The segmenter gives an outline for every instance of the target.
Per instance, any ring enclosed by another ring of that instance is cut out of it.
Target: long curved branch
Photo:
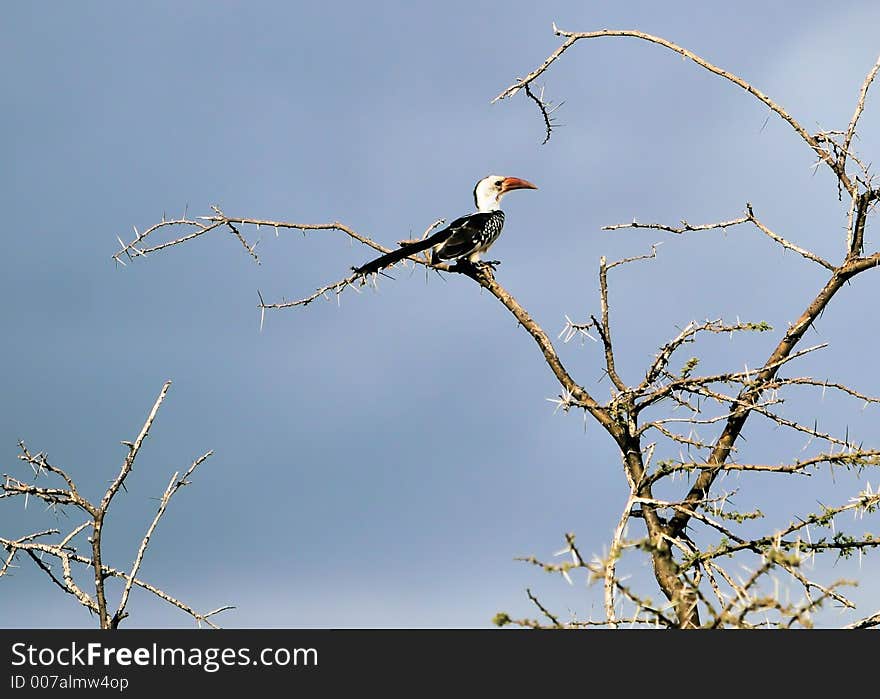
[[[553,30],[557,36],[565,37],[565,41],[537,68],[499,93],[492,101],[493,103],[511,96],[523,89],[548,69],[569,48],[579,40],[612,37],[627,37],[639,39],[665,47],[691,60],[703,68],[731,82],[752,95],[788,123],[816,154],[835,174],[844,188],[851,194],[855,194],[856,186],[847,175],[842,163],[834,158],[820,143],[817,139],[806,131],[803,126],[780,105],[765,94],[738,76],[713,64],[687,49],[666,39],[636,30],[604,30],[589,32],[572,32],[559,29],[554,23]]]
[[[752,383],[742,389],[737,397],[737,407],[731,414],[722,433],[715,442],[707,462],[719,468],[702,471],[694,483],[684,501],[687,505],[693,505],[705,498],[711,486],[731,452],[735,443],[760,396],[775,377],[778,371],[812,323],[816,320],[834,296],[849,279],[862,272],[880,265],[880,252],[871,256],[851,261],[837,268],[830,278],[777,345]],[[691,517],[681,509],[670,520],[671,536],[680,535]]]

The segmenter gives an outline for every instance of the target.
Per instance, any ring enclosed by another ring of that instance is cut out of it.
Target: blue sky
[[[822,272],[748,228],[678,237],[647,231],[603,232],[601,226],[631,220],[696,223],[737,217],[749,200],[769,227],[833,260],[842,253],[845,212],[827,171],[812,172],[812,154],[789,128],[746,94],[658,47],[621,39],[579,44],[545,76],[547,96],[564,103],[553,139],[543,147],[541,119],[523,96],[490,105],[495,94],[539,63],[559,44],[550,23],[569,29],[634,28],[669,38],[742,76],[782,103],[809,130],[845,128],[863,77],[877,58],[880,5],[865,1],[834,3],[689,2],[327,3],[20,3],[7,6],[0,32],[3,241],[0,280],[3,319],[0,471],[15,472],[18,439],[70,470],[95,495],[124,456],[119,441],[134,438],[164,379],[175,382],[110,523],[108,551],[118,565],[128,565],[170,474],[209,448],[216,453],[172,504],[146,557],[143,577],[200,609],[236,604],[221,622],[231,627],[487,627],[496,611],[534,615],[524,591],[529,586],[562,615],[599,612],[602,591],[552,578],[513,560],[522,554],[550,558],[571,530],[585,554],[602,553],[627,495],[618,458],[604,434],[575,415],[553,415],[554,381],[530,340],[501,307],[467,280],[398,272],[374,291],[269,315],[260,333],[257,289],[269,300],[301,297],[371,256],[336,233],[262,235],[257,267],[231,235],[217,234],[118,269],[111,260],[117,241],[167,215],[208,214],[213,203],[232,215],[317,223],[339,220],[387,245],[471,209],[473,182],[491,172],[522,176],[541,188],[506,198],[507,225],[492,254],[503,261],[498,278],[555,338],[565,320],[597,313],[597,259],[641,254],[662,239],[657,260],[611,272],[612,313],[624,379],[636,380],[658,347],[692,318],[763,319],[783,330],[825,280]],[[878,275],[865,274],[836,298],[807,342],[830,341],[829,349],[804,361],[801,370],[880,394],[875,362]],[[87,613],[25,566],[0,584],[3,626],[91,626]],[[817,478],[795,493],[787,482],[741,480],[737,505],[768,508],[783,526],[789,513],[845,500],[864,484]],[[877,433],[877,410],[830,398],[802,407],[806,418],[871,440]],[[762,362],[778,335],[706,344],[706,366],[738,367]],[[877,564],[870,555],[860,564],[838,563],[823,579],[858,576],[865,615],[880,608]],[[598,348],[572,343],[559,351],[575,377],[604,397]],[[187,616],[136,594],[129,626],[189,626]],[[750,454],[783,458],[804,443],[756,426],[746,431]],[[40,529],[52,516],[3,503],[0,533]],[[869,162],[878,150],[880,110],[873,94],[861,124],[859,151]]]

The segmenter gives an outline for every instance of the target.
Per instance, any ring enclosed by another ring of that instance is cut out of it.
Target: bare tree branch
[[[839,158],[839,169],[845,169],[846,161],[858,122],[864,109],[867,93],[880,68],[880,55],[874,65],[867,75],[862,85],[854,112],[845,135]]]
[[[125,611],[131,588],[134,582],[153,533],[160,519],[164,514],[171,497],[183,486],[189,483],[188,478],[199,465],[212,455],[214,451],[208,451],[193,462],[182,478],[178,478],[180,472],[175,472],[164,492],[156,515],[147,530],[142,540],[130,572],[126,578],[126,582],[116,611],[111,619],[111,626],[116,629],[119,624],[127,615]]]
[[[718,67],[685,48],[660,37],[633,30],[605,30],[590,32],[570,32],[557,28],[554,23],[553,30],[557,36],[565,37],[564,43],[546,59],[543,64],[521,79],[515,82],[500,93],[493,99],[493,103],[514,95],[542,74],[569,48],[579,40],[612,37],[627,37],[639,39],[665,47],[691,60],[701,67],[731,82],[749,93],[768,107],[790,125],[799,136],[806,142],[819,158],[829,166],[849,193],[854,193],[856,187],[850,180],[841,166],[801,124],[776,102],[741,78],[736,75]]]
[[[808,259],[819,264],[832,271],[836,269],[834,265],[815,254],[789,241],[775,233],[755,216],[751,203],[746,203],[746,216],[736,219],[706,224],[692,225],[683,220],[679,227],[656,223],[640,223],[634,220],[633,222],[605,226],[601,229],[611,231],[625,229],[650,229],[664,231],[679,235],[690,232],[724,229],[750,222],[754,224],[759,230],[786,249],[791,250]]]
[[[205,623],[216,628],[210,617],[231,607],[224,607],[202,614],[157,587],[139,579],[137,575],[152,536],[172,497],[188,480],[197,467],[211,455],[210,451],[195,460],[181,477],[175,473],[163,495],[157,512],[142,539],[129,574],[103,563],[102,529],[112,501],[133,469],[134,463],[171,385],[169,380],[163,386],[134,442],[124,442],[128,451],[118,474],[109,485],[97,507],[80,495],[75,482],[68,472],[51,464],[43,453],[32,454],[23,442],[19,443],[21,451],[19,458],[30,466],[36,478],[53,475],[64,481],[66,488],[34,486],[7,475],[0,489],[0,498],[35,497],[52,506],[74,505],[87,514],[88,519],[72,529],[56,543],[46,542],[44,538],[60,534],[58,528],[37,532],[15,539],[0,537],[0,544],[8,553],[0,565],[0,578],[9,573],[17,554],[25,553],[53,584],[74,597],[91,612],[97,613],[101,629],[116,628],[127,615],[126,609],[132,587],[140,587],[191,615],[200,624]],[[124,585],[116,612],[110,615],[104,581],[111,577],[123,580]],[[94,593],[87,592],[74,578],[74,564],[91,569],[94,583]],[[91,556],[84,556],[77,552],[76,537],[90,529],[88,540]],[[46,555],[57,560],[62,568],[60,577],[45,559]]]

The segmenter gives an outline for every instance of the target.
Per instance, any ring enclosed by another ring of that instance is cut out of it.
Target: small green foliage
[[[756,511],[748,512],[722,511],[717,513],[720,518],[741,523],[748,520],[765,518],[763,514],[760,510],[754,510]]]
[[[800,556],[796,553],[788,553],[779,548],[774,547],[768,549],[763,552],[764,557],[768,562],[773,563],[786,565],[792,567],[796,567],[800,565]]]
[[[880,460],[875,456],[866,456],[855,453],[850,454],[846,453],[834,454],[833,462],[835,465],[854,466],[875,466],[880,464]]]
[[[821,503],[820,504],[822,515],[815,515],[814,523],[818,526],[833,526],[833,520],[838,511]]]
[[[664,469],[682,471],[697,471],[697,464],[693,463],[687,463],[671,459],[667,460],[658,460],[657,465],[659,469]]]
[[[684,555],[680,564],[678,567],[679,572],[687,571],[700,561],[701,556],[700,552],[692,552]]]
[[[833,537],[833,542],[840,547],[838,553],[841,558],[847,559],[851,557],[855,551],[855,548],[851,546],[857,541],[854,537],[838,531]]]
[[[747,330],[761,332],[770,331],[774,328],[765,321],[761,321],[756,323],[743,323],[743,329]]]
[[[689,378],[693,370],[696,368],[700,361],[698,357],[691,357],[684,365],[681,370],[680,375],[681,378],[685,379]]]
[[[862,493],[862,507],[865,513],[875,513],[880,505],[880,497],[876,494],[871,493],[867,494]]]
[[[710,560],[719,556],[727,554],[731,544],[730,540],[726,536],[722,536],[717,546],[710,546],[701,552],[695,552],[692,557],[694,561],[701,560]],[[734,554],[728,554],[732,556]]]
[[[512,619],[507,613],[503,612],[499,612],[493,617],[492,622],[495,626],[502,627],[511,623],[512,623]]]

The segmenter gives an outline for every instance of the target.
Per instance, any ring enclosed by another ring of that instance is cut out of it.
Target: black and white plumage
[[[504,223],[504,212],[500,210],[500,202],[504,194],[515,189],[538,189],[535,185],[520,178],[491,175],[480,180],[474,188],[474,198],[477,209],[475,213],[457,219],[448,226],[423,240],[406,244],[353,270],[356,274],[365,275],[376,272],[414,254],[431,249],[431,263],[466,260],[471,263],[477,263],[481,257],[500,236]]]

